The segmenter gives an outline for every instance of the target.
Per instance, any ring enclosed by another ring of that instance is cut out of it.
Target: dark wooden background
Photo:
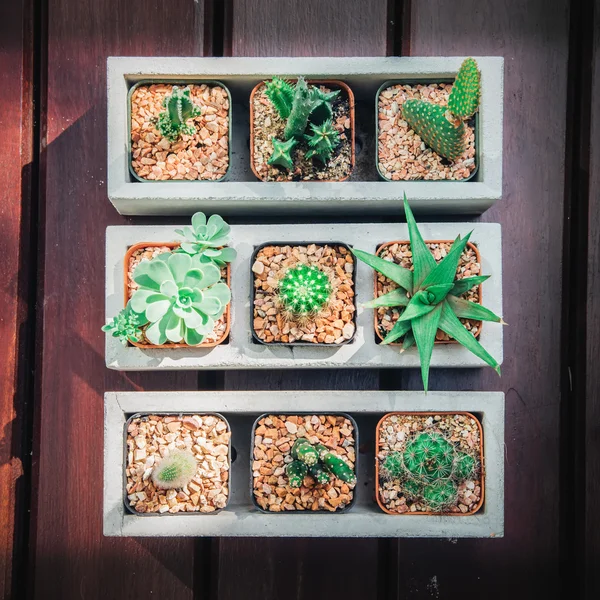
[[[5,342],[0,369],[0,592],[4,598],[45,600],[151,598],[187,600],[261,600],[281,597],[365,599],[600,598],[600,522],[597,499],[600,492],[600,309],[600,4],[597,0],[461,1],[387,0],[8,0],[0,2],[0,272],[2,287],[0,334]],[[106,196],[106,57],[113,55],[167,56],[384,55],[501,55],[505,57],[504,198],[480,218],[503,225],[505,356],[502,380],[490,370],[435,371],[433,387],[452,390],[503,390],[506,395],[506,537],[497,540],[165,539],[111,539],[101,536],[103,391],[108,390],[286,389],[416,389],[420,385],[417,371],[340,371],[119,373],[103,367],[104,227],[135,222],[116,213]]]

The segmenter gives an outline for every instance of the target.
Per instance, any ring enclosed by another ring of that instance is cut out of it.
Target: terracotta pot
[[[226,328],[221,337],[217,340],[213,342],[204,342],[197,346],[190,346],[184,343],[173,343],[158,345],[151,344],[149,343],[145,344],[137,342],[128,342],[137,347],[145,349],[180,348],[209,348],[214,347],[222,343],[229,335],[231,323],[230,309],[231,303],[229,303],[224,312]],[[177,248],[180,246],[180,242],[140,242],[131,246],[126,253],[124,261],[124,306],[126,306],[130,298],[129,293],[129,286],[128,269],[129,261],[133,253],[141,248],[164,246],[162,247]],[[226,281],[228,286],[231,287],[231,270],[229,262],[226,266]]]
[[[417,515],[422,516],[470,516],[479,511],[482,506],[484,501],[485,481],[485,468],[483,450],[483,431],[480,421],[472,413],[460,411],[434,412],[429,411],[425,412],[403,412],[399,411],[385,414],[379,421],[376,428],[375,471],[376,498],[379,508],[384,512],[393,516],[413,516]],[[413,512],[399,513],[388,510],[381,501],[379,491],[379,464],[378,455],[380,451],[380,441],[379,434],[381,425],[384,420],[392,415],[400,415],[404,416],[409,415],[427,416],[442,415],[462,415],[473,418],[477,424],[480,435],[480,450],[479,454],[480,466],[480,484],[481,492],[480,499],[476,506],[470,511],[466,513],[458,512],[450,512],[444,513],[428,511],[424,512]]]
[[[410,245],[409,241],[396,241],[387,242],[378,247],[375,255],[379,255],[385,247],[395,244],[405,244]],[[374,326],[375,332],[379,339],[383,341],[384,339],[378,329],[377,309],[374,309]],[[478,263],[481,264],[481,257],[478,248],[472,243],[468,241],[467,247],[471,248],[475,253]],[[445,243],[452,244],[454,240],[426,240],[425,243],[430,244],[434,243],[436,244]],[[448,340],[435,340],[434,344],[453,344],[458,343],[453,339]],[[375,270],[374,283],[374,298],[377,298],[377,280],[378,272]],[[480,320],[474,335],[475,339],[480,336],[482,328],[482,323]],[[482,284],[479,284],[478,288],[479,298],[479,304],[482,305]],[[389,346],[398,346],[402,344],[399,342],[391,342]]]
[[[322,180],[302,181],[302,183],[325,182],[338,182],[345,181],[350,175],[355,165],[355,101],[353,92],[347,84],[338,80],[312,80],[307,80],[307,84],[316,85],[334,86],[344,90],[348,97],[349,104],[350,132],[351,158],[350,173],[345,177],[341,179],[331,180]],[[255,168],[254,157],[254,114],[253,103],[254,97],[260,87],[264,85],[264,81],[260,81],[253,89],[250,96],[250,158],[251,168],[256,177],[260,180],[265,181],[258,173]]]

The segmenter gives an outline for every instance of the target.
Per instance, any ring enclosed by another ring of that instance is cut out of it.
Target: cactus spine
[[[288,269],[279,283],[279,300],[286,310],[296,317],[303,317],[316,314],[326,306],[329,301],[332,291],[332,287],[328,275],[315,266],[309,266],[302,263]]]
[[[180,135],[184,134],[189,135],[193,135],[196,131],[194,126],[187,123],[188,120],[201,114],[200,108],[194,104],[190,96],[190,87],[182,89],[177,86],[173,86],[171,94],[166,96],[163,101],[163,106],[166,110],[159,114],[157,122],[157,128],[162,135],[172,142],[176,141]]]

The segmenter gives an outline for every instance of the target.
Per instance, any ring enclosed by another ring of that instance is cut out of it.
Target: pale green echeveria
[[[231,298],[229,287],[221,281],[220,269],[213,264],[201,262],[198,256],[192,256],[182,253],[164,253],[149,261],[142,261],[134,271],[133,279],[140,286],[129,301],[134,312],[144,314],[149,323],[145,331],[146,338],[153,344],[160,345],[168,342],[179,343],[183,341],[190,346],[198,346],[214,329],[215,323],[223,314]]]
[[[192,216],[192,227],[186,227],[175,231],[184,237],[180,247],[181,251],[191,255],[200,255],[201,262],[207,263],[211,262],[219,266],[223,266],[236,258],[237,254],[233,248],[226,247],[230,240],[230,226],[218,215],[212,215],[207,221],[206,214],[199,212]]]

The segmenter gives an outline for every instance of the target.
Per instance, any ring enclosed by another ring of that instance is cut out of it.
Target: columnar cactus
[[[424,142],[440,155],[452,161],[460,157],[465,149],[465,129],[464,120],[472,116],[478,108],[480,92],[480,77],[477,65],[474,59],[468,57],[462,64],[450,94],[447,108],[423,100],[409,99],[402,105],[402,114],[413,130],[422,138]]]
[[[188,120],[201,114],[200,108],[194,104],[190,96],[190,87],[182,89],[177,86],[173,86],[171,94],[166,96],[163,101],[163,105],[166,110],[159,114],[157,122],[157,128],[162,135],[172,142],[175,142],[181,134],[192,135],[195,133],[195,127],[187,123]]]
[[[288,140],[293,137],[300,137],[305,131],[313,105],[312,96],[305,79],[303,77],[299,77],[295,87],[294,97],[290,114],[287,121],[284,132],[285,139]]]
[[[282,119],[287,119],[289,116],[291,111],[294,98],[294,86],[284,79],[277,77],[273,77],[273,80],[265,82],[265,93],[278,112]]]
[[[315,157],[325,164],[329,161],[334,150],[339,143],[339,132],[333,127],[331,119],[325,121],[320,125],[311,124],[312,134],[305,136],[309,146],[309,151],[305,154],[308,159]]]
[[[279,300],[285,309],[294,316],[301,317],[318,314],[328,303],[332,292],[332,288],[329,276],[317,267],[301,263],[293,267],[289,268],[285,273],[279,284]]]
[[[164,489],[179,489],[184,487],[191,482],[197,471],[197,461],[193,454],[187,450],[173,449],[168,455],[161,459],[159,463],[155,465],[152,474],[152,480],[156,487]]]

